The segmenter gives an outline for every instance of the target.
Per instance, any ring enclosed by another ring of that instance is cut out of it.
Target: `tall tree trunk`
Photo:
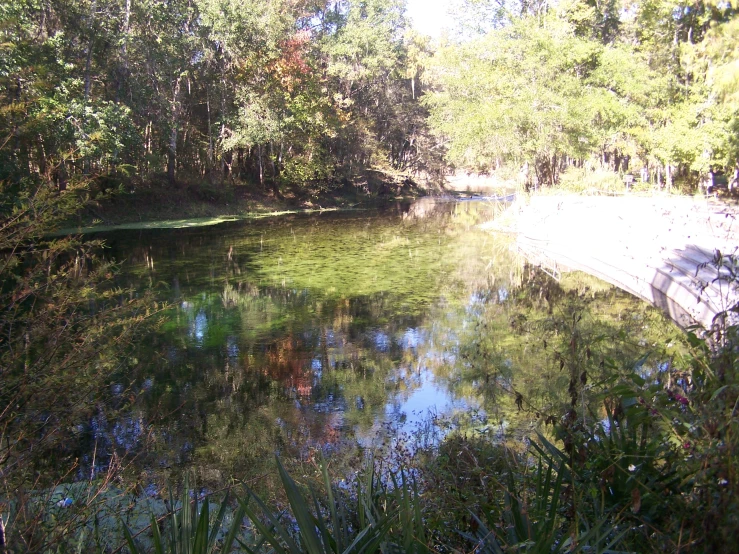
[[[167,163],[167,174],[168,180],[173,186],[176,182],[176,178],[175,174],[176,162],[177,138],[178,135],[177,131],[177,127],[173,124],[170,134]]]
[[[130,29],[131,13],[131,0],[126,0],[126,6],[123,18],[123,29],[122,27],[123,40],[121,44],[121,62],[118,67],[118,82],[115,91],[115,104],[119,103],[123,94],[123,84],[128,76],[128,34]],[[111,172],[115,175],[118,162],[118,144],[113,150],[113,156]]]
[[[90,21],[89,28],[90,36],[88,42],[86,57],[84,81],[84,108],[88,107],[91,91],[91,62],[93,50],[95,33],[94,27],[96,10],[96,0],[93,0],[91,6]],[[90,160],[86,155],[82,161],[84,176],[90,173]],[[82,119],[82,131],[86,134],[86,111],[84,109]]]
[[[63,158],[57,170],[57,186],[59,192],[64,192],[67,188],[68,177],[66,169],[66,164]]]
[[[206,103],[207,107],[207,114],[208,136],[208,170],[212,169],[213,163],[213,157],[214,151],[213,146],[212,123],[211,119],[210,98],[210,90],[208,86],[207,93]]]
[[[259,172],[259,180],[260,186],[264,187],[264,175],[262,159],[262,147],[260,143],[257,147],[258,164]]]
[[[220,99],[221,110],[220,115],[220,121],[221,121],[219,137],[221,141],[225,138],[226,130],[225,122],[226,120],[226,100],[225,93],[227,80],[224,72],[223,63],[221,63],[221,76]],[[224,153],[220,151],[222,162],[221,167],[225,179],[227,169],[224,158]]]
[[[272,189],[274,193],[277,198],[283,198],[279,188],[279,166],[275,162],[275,158],[273,146],[272,142],[268,142],[269,150],[269,157],[272,170]]]
[[[115,102],[118,103],[122,95],[124,82],[128,75],[129,64],[128,61],[127,48],[130,30],[130,22],[131,0],[126,0],[123,25],[122,30],[123,38],[121,46],[121,58],[122,62],[119,67],[118,76],[118,81],[116,91]]]
[[[175,177],[177,157],[177,142],[178,134],[179,112],[179,98],[181,82],[181,76],[176,79],[173,94],[171,112],[171,125],[169,145],[168,149],[167,172],[167,176],[170,184],[174,185],[176,181]]]
[[[122,63],[119,64],[118,75],[115,97],[115,103],[118,104],[122,95],[124,83],[128,75],[128,65],[127,48],[130,24],[131,0],[126,0],[122,30],[123,38],[121,46],[121,57]],[[112,166],[111,170],[114,175],[116,172],[119,150],[117,144],[113,151],[112,162]]]
[[[278,168],[275,162],[275,158],[273,146],[272,141],[268,143],[269,153],[269,158],[272,171],[272,178],[274,183],[276,183],[279,177]]]
[[[87,106],[90,97],[91,91],[91,61],[93,49],[94,35],[91,35],[88,44],[85,67],[84,88],[84,105]],[[93,31],[91,27],[91,34]]]
[[[43,137],[40,133],[37,138],[38,150],[38,159],[39,173],[42,177],[46,176],[47,170],[47,160]]]

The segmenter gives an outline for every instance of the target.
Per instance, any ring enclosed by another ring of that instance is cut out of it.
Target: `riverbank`
[[[576,195],[537,196],[517,201],[499,222],[488,225],[490,229],[516,233],[518,249],[532,261],[555,275],[562,271],[581,270],[597,276],[662,308],[679,324],[687,326],[697,322],[706,327],[711,325],[714,317],[737,301],[737,293],[728,286],[725,280],[730,270],[716,254],[734,254],[739,243],[739,211],[736,207],[711,198],[660,196],[589,197]]]
[[[252,184],[236,183],[180,182],[172,186],[166,179],[156,179],[115,190],[85,190],[80,202],[84,205],[75,216],[64,225],[63,232],[86,232],[138,228],[175,228],[208,225],[228,221],[291,213],[374,207],[398,200],[423,196],[436,191],[430,184],[419,184],[406,177],[367,170],[350,182],[309,186],[283,186],[279,192]]]

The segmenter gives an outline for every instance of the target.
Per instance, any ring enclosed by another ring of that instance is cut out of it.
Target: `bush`
[[[6,544],[22,545],[24,551],[36,551],[59,542],[75,523],[46,518],[44,503],[33,500],[37,490],[54,486],[58,478],[75,469],[77,437],[75,429],[105,405],[105,388],[109,375],[123,368],[124,352],[147,315],[148,299],[134,299],[111,284],[115,266],[98,258],[99,243],[73,237],[46,238],[77,209],[74,193],[58,194],[51,184],[26,182],[11,189],[6,185],[0,185],[0,306],[4,306],[0,314],[0,430],[0,486],[11,507],[9,514],[4,514]]]
[[[582,168],[570,167],[561,174],[559,185],[553,190],[574,193],[597,194],[620,194],[626,192],[626,187],[621,176],[617,173],[603,169],[590,170]]]

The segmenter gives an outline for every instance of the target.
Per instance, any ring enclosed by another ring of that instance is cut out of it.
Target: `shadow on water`
[[[274,452],[307,459],[318,449],[339,455],[360,448],[402,447],[400,442],[416,439],[431,445],[451,428],[473,429],[504,441],[519,438],[550,415],[559,416],[567,403],[567,376],[562,373],[559,360],[574,334],[591,344],[587,362],[596,378],[600,360],[633,358],[643,345],[667,341],[677,330],[648,305],[598,280],[577,273],[559,283],[513,254],[507,239],[475,229],[498,209],[493,202],[430,202],[421,207],[398,206],[385,213],[338,213],[225,223],[213,228],[126,231],[102,235],[109,247],[105,254],[123,263],[118,285],[141,290],[152,288],[165,306],[161,328],[140,341],[126,372],[112,377],[108,402],[101,402],[99,412],[79,433],[80,478],[105,469],[114,455],[133,460],[133,467],[145,486],[179,474],[186,467],[197,467],[202,481],[213,487],[232,477],[249,478],[269,471]]]

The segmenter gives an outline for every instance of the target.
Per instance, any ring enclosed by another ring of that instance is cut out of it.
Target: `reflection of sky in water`
[[[123,448],[127,451],[133,450],[138,444],[144,433],[144,425],[140,418],[134,418],[129,416],[118,420],[113,427],[112,432],[113,437],[117,445]]]
[[[311,361],[311,370],[313,374],[313,383],[314,387],[320,385],[321,379],[323,375],[323,361],[319,358],[313,358]]]
[[[420,345],[425,342],[426,339],[424,331],[414,328],[408,328],[404,333],[398,342],[400,346],[404,349],[416,349]]]
[[[197,342],[202,344],[206,333],[208,324],[207,317],[205,311],[201,309],[196,316],[192,324],[191,329],[191,336],[193,336]]]
[[[411,449],[429,443],[436,444],[443,436],[443,431],[439,428],[432,428],[431,424],[435,418],[450,416],[463,411],[468,412],[480,410],[480,407],[470,400],[452,398],[446,388],[437,384],[432,371],[422,366],[417,374],[413,376],[413,389],[404,397],[398,396],[386,405],[382,419],[377,421],[372,428],[364,432],[357,431],[357,442],[362,446],[368,448],[375,447],[389,439],[394,444],[401,442]]]
[[[229,358],[238,358],[240,351],[238,344],[238,339],[232,336],[228,336],[226,343],[226,348],[227,354]]]
[[[380,330],[377,330],[374,334],[373,338],[373,342],[375,349],[381,352],[386,352],[391,348],[392,342],[388,335]]]
[[[459,409],[467,409],[472,407],[468,401],[462,400],[455,400],[451,398],[446,387],[439,387],[435,381],[433,373],[422,366],[417,382],[419,387],[414,390],[401,402],[393,405],[389,403],[386,409],[386,415],[402,422],[399,430],[409,432],[428,419],[430,414],[448,414]]]
[[[467,304],[466,313],[467,311],[468,316],[480,317],[484,311],[487,300],[487,295],[480,291],[476,291],[471,295]]]

